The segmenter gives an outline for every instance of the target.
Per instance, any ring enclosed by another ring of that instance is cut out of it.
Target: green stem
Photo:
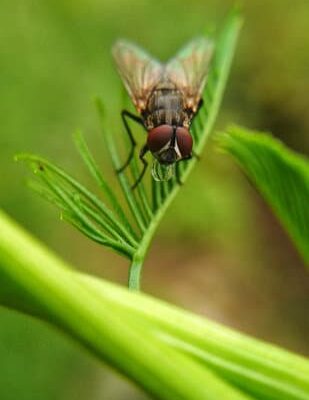
[[[132,262],[129,270],[128,285],[129,289],[132,289],[138,291],[140,290],[141,284],[140,285],[143,264],[149,247],[154,234],[157,228],[160,221],[164,215],[166,210],[178,191],[173,190],[171,194],[157,211],[142,238],[139,246],[132,259]],[[178,186],[176,189],[180,188]]]
[[[111,302],[96,295],[78,279],[74,279],[68,266],[31,237],[0,211],[0,297],[1,303],[39,315],[71,335],[97,356],[137,383],[156,399],[167,400],[214,400],[227,398],[231,400],[246,400],[250,398],[216,377],[213,373],[185,355],[152,337],[141,320],[133,320],[129,314],[120,313],[117,306],[112,306]]]
[[[220,376],[259,399],[307,400],[309,395],[309,360],[280,348],[249,337],[221,325],[175,307],[141,293],[132,293],[111,283],[85,275],[79,275],[78,278],[88,286],[92,293],[109,300],[113,305],[118,304],[120,312],[146,324],[154,336],[173,347],[188,354],[216,372]]]
[[[129,271],[128,288],[134,290],[139,291],[140,289],[141,275],[143,263],[143,256],[142,258],[138,255],[137,257],[136,254],[133,258]]]

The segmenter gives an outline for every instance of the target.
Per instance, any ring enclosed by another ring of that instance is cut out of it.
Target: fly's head
[[[165,124],[156,127],[150,130],[148,134],[147,145],[155,158],[155,160],[152,171],[154,179],[159,180],[168,180],[173,176],[175,163],[183,158],[187,158],[191,155],[193,142],[188,129],[184,127],[177,127]]]

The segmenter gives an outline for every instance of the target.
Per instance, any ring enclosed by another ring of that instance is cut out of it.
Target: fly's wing
[[[202,95],[202,92],[206,82],[209,66],[213,53],[214,45],[211,40],[204,38],[197,38],[187,44],[184,48],[180,50],[178,54],[168,62],[165,68],[165,77],[174,83],[178,89],[182,91],[184,96],[185,108],[192,110],[195,113]]]
[[[144,51],[135,45],[127,41],[119,40],[113,47],[112,53],[116,63],[118,71],[129,94],[138,112],[141,113],[146,107],[148,99],[152,91],[162,78],[163,68],[159,62],[152,58]]]

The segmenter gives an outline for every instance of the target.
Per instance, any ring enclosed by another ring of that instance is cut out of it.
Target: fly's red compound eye
[[[148,147],[152,153],[155,153],[160,151],[171,139],[173,135],[173,127],[169,125],[161,125],[149,131],[148,136],[147,143]]]
[[[187,157],[191,155],[193,143],[192,137],[190,134],[188,129],[183,127],[178,127],[176,131],[176,138],[178,147],[182,157]]]

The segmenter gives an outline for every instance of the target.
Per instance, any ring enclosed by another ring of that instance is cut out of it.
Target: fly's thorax
[[[161,125],[182,126],[189,126],[190,120],[188,113],[184,109],[184,103],[183,94],[178,90],[174,88],[164,87],[159,87],[154,90],[148,100],[146,109],[143,116],[145,124],[148,130]]]
[[[159,162],[166,165],[174,163],[179,160],[191,156],[193,141],[188,129],[185,127],[178,126],[174,126],[163,124],[152,129],[148,132],[147,145],[150,151],[151,151],[155,158],[157,158]]]

